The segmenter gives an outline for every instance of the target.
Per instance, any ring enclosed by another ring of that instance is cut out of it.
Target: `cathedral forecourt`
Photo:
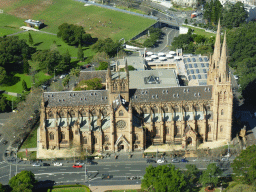
[[[41,108],[40,125],[40,139],[39,148],[43,155],[43,151],[54,151],[57,153],[72,146],[78,146],[90,152],[116,152],[121,151],[128,152],[144,150],[151,145],[174,144],[182,146],[183,149],[196,149],[199,143],[203,143],[219,141],[223,141],[227,142],[231,141],[232,123],[233,97],[230,78],[227,61],[227,55],[226,32],[221,46],[220,22],[218,27],[213,55],[210,56],[209,65],[209,70],[207,76],[207,85],[201,86],[179,86],[175,83],[176,77],[174,73],[171,76],[173,82],[167,82],[166,86],[162,86],[156,72],[152,75],[138,78],[142,82],[138,82],[139,87],[135,88],[132,85],[136,84],[135,75],[136,71],[132,72],[128,72],[127,61],[125,65],[125,72],[121,73],[118,72],[114,73],[109,68],[106,75],[106,90],[69,91],[57,92],[44,92]]]

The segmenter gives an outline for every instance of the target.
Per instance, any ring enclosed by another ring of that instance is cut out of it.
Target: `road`
[[[134,177],[141,178],[145,174],[145,170],[148,165],[145,159],[137,157],[130,159],[128,159],[126,155],[115,160],[113,155],[111,159],[96,160],[93,161],[97,163],[96,165],[87,165],[87,178],[85,174],[85,167],[81,168],[72,168],[73,163],[62,160],[64,166],[56,167],[50,162],[51,166],[45,167],[44,166],[38,167],[33,167],[32,164],[24,164],[24,162],[19,162],[17,168],[17,172],[24,170],[32,171],[38,181],[42,181],[49,180],[58,184],[65,183],[86,183],[94,186],[103,185],[131,185],[140,184],[140,179],[134,179],[132,180],[128,178]],[[10,162],[0,162],[0,182],[4,184],[8,184],[10,173],[12,177],[16,172],[15,160],[14,162],[8,161]],[[193,162],[189,160],[189,163],[194,164],[201,170],[205,170],[207,166],[210,162],[200,161]],[[231,174],[230,163],[228,162],[222,162],[221,166],[224,170],[224,175]],[[178,169],[184,170],[187,163],[173,163]],[[111,175],[112,179],[106,179],[102,180],[102,174],[107,174]],[[167,158],[169,164],[171,162],[170,158]],[[151,165],[156,166],[159,164],[154,163]],[[9,163],[14,163],[10,166]],[[8,159],[12,159],[11,157]]]

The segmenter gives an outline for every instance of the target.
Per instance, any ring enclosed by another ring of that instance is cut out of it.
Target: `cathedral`
[[[106,90],[69,91],[57,92],[44,92],[41,106],[40,127],[40,139],[39,148],[44,149],[59,150],[74,146],[78,146],[92,152],[114,152],[121,151],[128,152],[144,150],[151,145],[156,145],[169,144],[180,145],[185,149],[196,149],[199,144],[206,142],[211,142],[220,140],[231,141],[232,123],[233,96],[230,76],[227,61],[227,53],[226,32],[224,38],[222,45],[221,44],[220,22],[218,27],[213,55],[210,56],[209,63],[209,70],[207,76],[207,85],[201,86],[191,86],[161,87],[158,83],[158,79],[152,75],[144,81],[154,84],[154,86],[134,89],[129,87],[130,77],[126,62],[125,72],[112,72],[109,67],[106,77]]]

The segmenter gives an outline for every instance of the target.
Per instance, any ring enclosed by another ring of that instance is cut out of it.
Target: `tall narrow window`
[[[83,144],[87,144],[87,137],[83,137]]]
[[[138,134],[136,134],[135,133],[134,138],[135,141],[139,140],[139,138]]]
[[[106,135],[104,139],[105,143],[109,142],[109,137],[107,136]]]
[[[221,113],[221,115],[224,115],[224,110],[222,108]]]
[[[223,126],[221,124],[220,128],[220,132],[223,132]]]
[[[170,128],[166,127],[166,134],[169,135],[169,129]]]
[[[180,134],[180,127],[178,125],[176,128],[176,134]]]
[[[64,140],[65,140],[65,133],[63,132],[61,132],[61,141]]]
[[[208,128],[208,132],[211,132],[211,125],[209,125]]]
[[[156,135],[160,135],[160,131],[157,127],[156,130]]]
[[[52,133],[50,133],[50,140],[54,140],[54,134]]]

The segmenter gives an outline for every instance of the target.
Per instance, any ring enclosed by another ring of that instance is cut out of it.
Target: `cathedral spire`
[[[221,54],[221,35],[220,24],[220,20],[219,18],[217,30],[215,43],[213,57],[213,62],[215,62],[215,67],[217,67],[216,65],[218,62],[220,58]]]
[[[224,38],[222,47],[221,56],[221,57],[219,65],[219,75],[221,79],[222,82],[225,81],[229,80],[228,79],[228,71],[227,56],[227,48],[226,37],[226,33],[225,31]]]
[[[129,79],[129,73],[128,66],[127,57],[125,60],[125,65],[126,79],[130,80]]]

